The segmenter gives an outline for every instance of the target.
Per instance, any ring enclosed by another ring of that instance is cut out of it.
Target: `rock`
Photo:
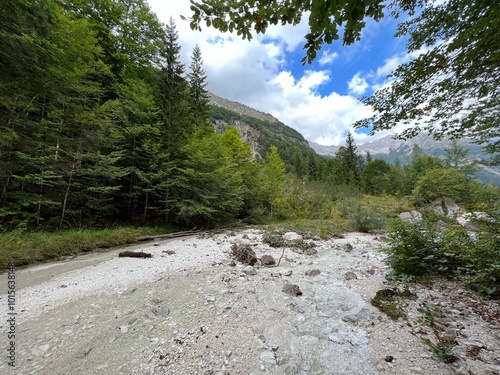
[[[258,260],[254,251],[252,250],[250,245],[246,244],[233,244],[231,248],[232,253],[236,260],[242,263],[253,266],[253,265],[257,263]]]
[[[315,249],[309,248],[307,249],[305,249],[304,252],[305,255],[315,255],[319,252]]]
[[[347,280],[352,280],[357,279],[357,275],[353,272],[351,271],[349,271],[344,274],[344,278]]]
[[[417,223],[422,221],[423,219],[422,215],[420,212],[413,210],[414,211],[407,212],[403,212],[399,214],[399,219],[411,223]]]
[[[125,251],[119,253],[119,257],[123,257],[142,258],[151,258],[153,254],[142,252]]]
[[[458,216],[464,212],[453,200],[448,198],[443,198],[445,199],[440,199],[436,200],[433,204],[434,208],[434,212],[439,215],[444,216],[450,218],[454,218]]]
[[[303,239],[303,236],[295,232],[288,232],[282,235],[285,242],[290,243],[291,243],[304,240]]]
[[[409,371],[410,369],[411,373],[416,374],[423,374],[421,375],[425,374],[425,372],[422,368],[418,367],[409,367]]]
[[[274,258],[270,255],[263,255],[260,259],[262,265],[267,266],[271,266],[275,264],[276,264],[276,262]]]
[[[473,212],[471,213],[466,213],[459,216],[458,216],[456,220],[458,224],[467,229],[478,229],[478,225],[474,222],[478,220],[483,220],[491,222],[492,220],[490,216],[487,213],[483,212]]]
[[[298,285],[292,284],[285,284],[282,289],[282,291],[293,296],[295,296],[302,295],[302,291],[300,289]]]
[[[280,273],[281,276],[291,276],[292,274],[292,270],[288,269],[284,269],[286,270],[282,270]]]
[[[133,294],[137,289],[136,287],[131,287],[133,288],[130,288],[126,290],[121,293],[122,296]]]
[[[157,307],[153,307],[152,310],[153,314],[160,317],[166,317],[170,314],[170,310],[166,307],[162,306],[155,306]]]
[[[312,269],[305,272],[306,277],[307,276],[311,276],[311,277],[319,275],[322,272],[318,269]]]
[[[260,361],[268,364],[276,364],[277,362],[275,353],[272,351],[265,351],[260,354]]]
[[[256,271],[254,267],[250,265],[245,267],[244,267],[242,271],[243,272],[247,275],[256,275],[257,272]]]
[[[127,333],[128,331],[128,326],[121,326],[120,329],[121,333]]]

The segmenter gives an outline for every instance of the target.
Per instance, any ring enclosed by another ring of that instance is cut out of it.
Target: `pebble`
[[[272,351],[265,351],[260,354],[260,360],[265,363],[272,364],[276,364],[277,362],[275,353]]]
[[[353,280],[358,278],[356,274],[354,272],[350,271],[344,274],[344,278],[347,280]]]
[[[249,265],[249,266],[244,267],[242,271],[247,275],[256,275],[257,273],[257,272],[254,267]]]
[[[412,373],[417,374],[421,374],[421,375],[425,374],[425,371],[419,367],[409,367],[409,369]]]

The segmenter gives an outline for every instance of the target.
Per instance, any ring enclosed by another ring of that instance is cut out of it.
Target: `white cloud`
[[[323,51],[322,55],[319,60],[320,65],[323,65],[330,64],[334,61],[339,58],[339,54],[337,52]]]
[[[188,68],[193,48],[196,44],[200,45],[208,82],[208,89],[219,96],[248,105],[261,111],[271,114],[284,123],[298,130],[305,138],[324,145],[343,144],[347,130],[353,132],[355,141],[361,143],[367,140],[367,134],[356,134],[350,125],[357,120],[371,116],[371,110],[360,103],[352,94],[361,94],[365,92],[370,81],[359,73],[354,76],[349,83],[349,95],[344,95],[334,92],[324,92],[331,81],[331,73],[326,70],[303,70],[294,76],[288,68],[287,58],[289,53],[302,47],[308,28],[306,15],[298,26],[271,26],[265,35],[256,35],[251,41],[243,40],[234,34],[220,32],[212,28],[202,27],[202,32],[192,31],[188,22],[180,20],[181,14],[187,17],[191,15],[189,0],[168,1],[160,0],[147,0],[162,22],[167,22],[170,16],[174,17],[179,35],[179,43],[182,47],[182,59]],[[318,62],[323,66],[332,62],[339,57],[336,52],[324,51]]]
[[[371,115],[371,111],[351,96],[338,94],[333,92],[325,97],[316,92],[317,87],[330,79],[326,72],[322,71],[309,72],[298,80],[293,77],[290,72],[281,72],[275,79],[270,82],[268,89],[271,94],[267,98],[267,111],[285,123],[299,130],[305,138],[324,145],[337,144],[344,142],[345,134],[351,124],[357,120]]]
[[[365,78],[360,77],[361,72],[357,72],[348,83],[348,89],[350,93],[357,95],[362,95],[365,93],[369,86]]]

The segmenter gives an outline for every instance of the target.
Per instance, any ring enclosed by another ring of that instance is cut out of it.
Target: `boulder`
[[[295,296],[302,295],[302,291],[300,289],[298,285],[292,284],[285,284],[282,289],[282,291],[293,296]]]
[[[250,245],[246,244],[233,244],[231,248],[232,255],[233,255],[236,260],[242,263],[253,266],[253,265],[257,263],[258,259],[255,253],[252,249]]]
[[[399,214],[399,219],[400,219],[406,222],[413,223],[417,223],[422,221],[423,219],[422,215],[420,212],[413,210],[414,211],[407,212],[403,212]]]
[[[436,200],[433,204],[434,208],[434,212],[439,215],[450,218],[454,218],[464,213],[464,211],[458,206],[456,202],[451,199],[446,198]]]
[[[271,266],[276,264],[276,262],[274,258],[270,255],[263,255],[260,259],[262,265],[267,266]]]
[[[473,212],[471,213],[465,213],[457,217],[457,223],[461,225],[463,227],[467,229],[478,229],[478,224],[474,221],[480,220],[489,221],[489,222],[493,221],[491,217],[488,214],[484,212]]]
[[[288,232],[284,234],[283,233],[283,238],[286,243],[292,243],[296,242],[301,241],[303,240],[303,236],[295,232]]]

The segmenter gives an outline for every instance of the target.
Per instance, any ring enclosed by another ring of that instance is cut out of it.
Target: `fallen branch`
[[[241,220],[232,223],[225,226],[214,228],[207,230],[200,229],[198,230],[194,229],[187,231],[163,234],[159,235],[145,236],[138,238],[137,241],[149,241],[157,239],[164,239],[184,237],[202,233],[220,233],[230,229],[236,229],[242,226],[243,221]]]
[[[137,239],[139,241],[148,241],[157,239],[174,238],[189,236],[203,232],[203,230],[191,230],[189,231],[185,231],[158,235],[148,236],[144,236]]]
[[[119,253],[119,257],[123,257],[142,258],[151,258],[153,254],[142,252],[125,251]]]

